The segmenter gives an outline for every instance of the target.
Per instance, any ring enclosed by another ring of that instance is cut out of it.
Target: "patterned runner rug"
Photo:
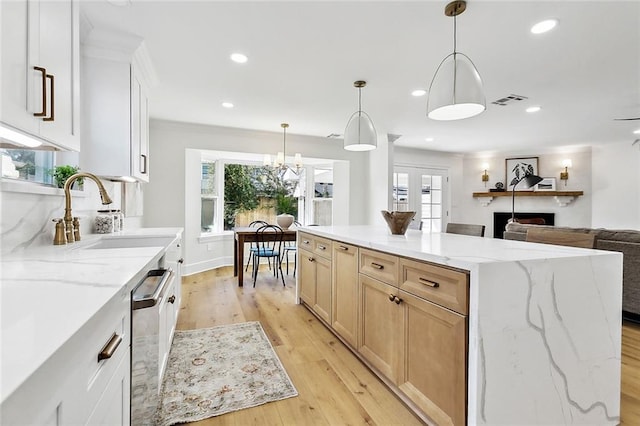
[[[169,356],[158,413],[157,425],[167,426],[179,423],[196,421],[230,412],[296,396],[297,392],[270,343],[259,322],[248,322],[211,328],[182,331],[176,331]]]

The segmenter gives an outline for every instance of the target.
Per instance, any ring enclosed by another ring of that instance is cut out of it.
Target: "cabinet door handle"
[[[384,267],[383,265],[373,262],[371,262],[371,266],[376,269],[382,270]]]
[[[441,285],[437,282],[433,281],[420,277],[419,280],[428,286],[432,287],[433,288],[437,288]]]
[[[184,263],[184,259],[182,258],[181,257],[178,261],[179,264],[183,264]]]
[[[141,167],[141,174],[146,174],[147,172],[147,155],[143,154],[141,154],[141,160],[142,158]]]
[[[344,251],[348,251],[348,247],[341,245],[338,246],[339,249]]]
[[[122,337],[118,335],[114,332],[110,339],[98,355],[98,361],[99,361],[111,358],[122,341]]]
[[[318,249],[322,250],[326,250],[326,246],[320,245],[318,245]]]
[[[393,294],[389,294],[389,301],[393,302],[394,301],[396,296]]]
[[[50,89],[50,108],[51,106],[49,118],[47,117],[43,118],[43,121],[48,121],[46,122],[54,121],[55,117],[54,108],[55,103],[54,80],[54,76],[50,74],[46,74],[46,78],[50,79],[51,88]],[[45,88],[46,90],[46,86],[45,84]]]
[[[313,262],[315,261],[315,259],[311,257],[310,258],[309,256],[308,261]]]
[[[175,295],[170,296],[167,300],[167,302],[173,304],[175,303],[175,299],[176,299]]]
[[[397,305],[399,305],[403,300],[400,298],[396,296],[395,296],[394,300]]]
[[[45,117],[47,114],[47,100],[46,91],[47,93],[46,86],[47,86],[46,79],[46,69],[41,67],[33,66],[34,70],[41,72],[42,94],[42,111],[37,113],[33,113],[34,116],[39,117]]]

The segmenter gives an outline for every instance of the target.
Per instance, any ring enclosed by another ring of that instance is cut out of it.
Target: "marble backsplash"
[[[51,245],[55,232],[55,225],[52,219],[64,217],[65,193],[60,189],[17,182],[11,182],[4,180],[2,184],[2,191],[0,195],[0,253],[4,255],[18,252],[31,248],[46,245]],[[96,214],[98,209],[122,209],[122,183],[117,182],[103,181],[104,186],[114,202],[108,206],[102,206],[96,184],[91,181],[85,181],[84,191],[72,191],[72,215],[80,218],[80,224],[81,236],[94,233],[93,227]],[[124,227],[129,229],[141,227],[142,217],[125,217]],[[141,196],[134,202],[142,204]]]

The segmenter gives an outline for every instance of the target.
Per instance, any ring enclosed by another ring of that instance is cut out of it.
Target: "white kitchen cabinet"
[[[117,179],[128,177],[145,182],[149,182],[149,137],[148,92],[155,79],[152,66],[142,39],[133,35],[111,33],[94,29],[83,42],[82,49],[83,62],[81,71],[82,75],[83,107],[82,120],[85,143],[79,159],[81,168],[100,176]]]
[[[33,374],[3,402],[0,417],[0,424],[12,425],[16,424],[41,425],[98,424],[129,425],[130,325],[130,289],[126,287],[120,290],[83,328],[79,330]],[[123,422],[112,422],[114,413],[106,414],[117,406],[114,402],[121,401],[119,417]],[[107,357],[99,360],[101,351]],[[90,419],[103,420],[94,424]],[[33,342],[34,346],[33,350],[37,350],[37,342]]]
[[[21,0],[0,2],[2,63],[1,68],[2,77],[0,85],[2,96],[0,121],[3,126],[20,130],[46,143],[67,150],[80,151],[80,144],[79,25],[79,5],[77,0],[46,1]]]

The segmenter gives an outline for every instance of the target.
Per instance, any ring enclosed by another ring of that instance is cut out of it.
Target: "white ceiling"
[[[352,83],[360,78],[368,82],[362,93],[363,110],[371,116],[379,133],[402,134],[396,145],[454,152],[482,152],[578,145],[634,141],[640,121],[612,121],[617,117],[640,117],[640,1],[498,1],[468,0],[466,12],[458,17],[458,50],[470,56],[483,78],[488,111],[467,120],[440,123],[426,118],[426,97],[417,98],[410,95],[411,90],[428,87],[439,62],[452,51],[453,20],[442,13],[447,1],[196,1],[153,1],[133,0],[120,7],[105,1],[82,0],[82,10],[96,28],[124,31],[144,38],[160,81],[150,95],[150,114],[155,118],[281,132],[280,122],[290,122],[289,134],[326,136],[332,133],[342,134],[349,117],[357,108],[357,92]],[[536,36],[528,31],[533,24],[545,18],[557,18],[560,25],[548,33]],[[505,107],[490,103],[512,93],[529,98]],[[242,52],[250,58],[246,64],[236,64],[228,58],[232,52]],[[526,107],[539,104],[543,110],[534,114],[524,112]],[[221,102],[232,102],[236,108],[224,109]]]

